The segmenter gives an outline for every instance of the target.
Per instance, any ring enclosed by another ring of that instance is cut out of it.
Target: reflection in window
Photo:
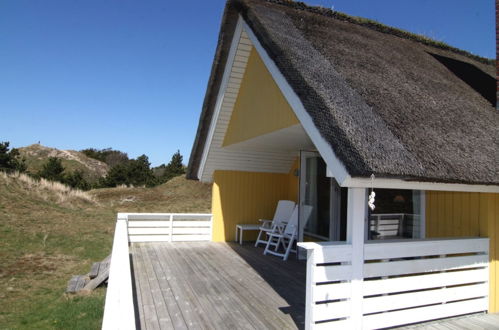
[[[385,189],[375,189],[376,196],[375,205],[376,206],[374,211],[369,210],[369,224],[368,237],[370,240],[391,239],[401,239],[422,238],[421,230],[422,226],[421,211],[421,192],[417,190]]]

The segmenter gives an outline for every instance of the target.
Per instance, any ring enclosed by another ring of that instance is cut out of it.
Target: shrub
[[[82,190],[88,190],[92,187],[91,186],[85,179],[83,175],[83,172],[79,170],[75,170],[74,172],[64,175],[63,179],[63,183],[64,183],[73,188],[79,189]]]
[[[64,168],[60,159],[56,157],[49,157],[47,161],[43,166],[41,170],[37,173],[36,177],[42,178],[53,181],[63,182],[64,178],[63,171],[64,173]]]
[[[111,168],[105,178],[100,180],[100,186],[107,187],[115,187],[121,185],[147,186],[150,187],[156,185],[157,181],[150,166],[148,158],[145,154],[135,159],[130,160],[125,163],[117,164]]]
[[[8,142],[0,142],[0,171],[8,172],[12,172],[16,171],[18,172],[22,172],[26,171],[26,167],[25,160],[20,157],[19,151],[15,148],[9,151],[9,147],[10,143]]]
[[[104,162],[111,167],[115,166],[119,164],[123,164],[129,161],[128,155],[121,151],[111,149],[113,148],[108,148],[100,150],[93,148],[88,148],[80,151],[88,157]]]

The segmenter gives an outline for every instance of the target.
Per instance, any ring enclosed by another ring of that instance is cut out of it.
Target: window
[[[368,219],[368,239],[372,240],[393,239],[409,239],[422,238],[423,223],[424,221],[421,210],[422,208],[422,192],[418,190],[386,189],[375,189],[376,196],[375,199],[375,208],[372,212],[369,208]]]

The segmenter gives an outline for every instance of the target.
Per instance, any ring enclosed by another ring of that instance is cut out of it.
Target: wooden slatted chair
[[[260,243],[266,244],[268,239],[267,235],[274,232],[278,231],[280,228],[284,228],[284,226],[291,216],[295,207],[295,202],[287,200],[280,200],[277,205],[273,219],[274,220],[268,220],[262,219],[258,220],[263,223],[262,224],[259,229],[259,232],[255,245],[256,248]]]
[[[298,206],[296,206],[291,216],[284,229],[285,230],[278,230],[272,233],[267,234],[269,237],[264,252],[265,256],[268,253],[281,257],[283,257],[283,260],[287,260],[290,252],[296,253],[296,249],[292,249],[293,245],[297,238],[298,232],[298,216],[299,210]],[[312,211],[312,206],[304,205],[303,208],[303,218],[304,223],[303,226],[305,226],[309,219]],[[285,252],[278,252],[279,248],[282,243]],[[276,248],[273,251],[271,248],[272,246]]]

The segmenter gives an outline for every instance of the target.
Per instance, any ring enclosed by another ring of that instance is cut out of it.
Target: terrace
[[[309,254],[307,263],[291,258],[287,261],[271,256],[262,256],[263,249],[245,244],[211,242],[211,214],[118,214],[103,325],[103,329],[231,329],[235,328],[252,329],[355,328],[355,309],[360,300],[363,305],[362,328],[378,328],[486,311],[488,306],[488,239],[429,240],[365,244],[363,295],[356,296],[351,244],[303,243]],[[473,316],[410,326],[448,329],[459,325],[465,328],[493,328],[499,319],[497,315],[477,314]]]

